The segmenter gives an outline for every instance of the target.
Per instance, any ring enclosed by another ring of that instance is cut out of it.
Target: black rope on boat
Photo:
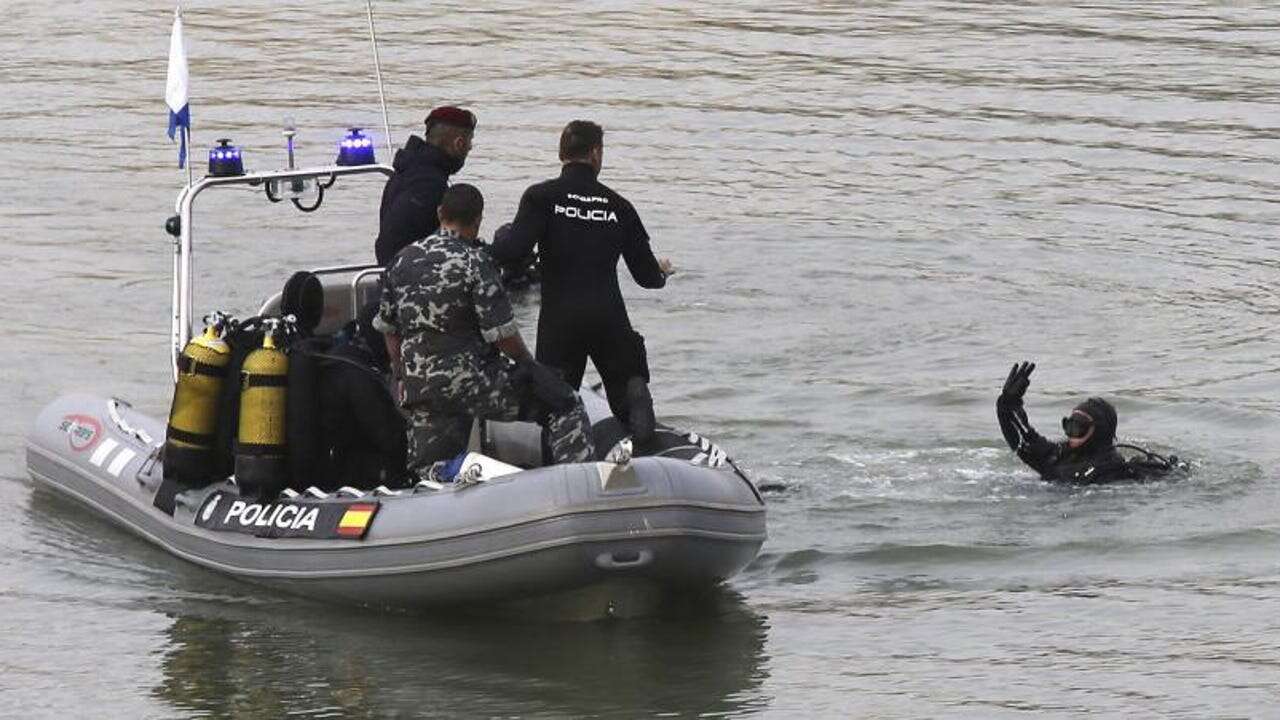
[[[315,212],[321,205],[324,198],[325,187],[317,182],[317,196],[314,204],[310,206],[303,205],[296,197],[291,200],[292,204],[299,210],[305,213]]]

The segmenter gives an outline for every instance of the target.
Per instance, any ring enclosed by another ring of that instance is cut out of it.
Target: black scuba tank
[[[219,477],[226,478],[234,472],[235,441],[237,436],[241,386],[239,381],[242,366],[248,355],[262,345],[264,332],[263,325],[265,318],[255,316],[230,323],[224,336],[231,349],[227,378],[223,385],[219,405],[214,460]]]
[[[323,480],[328,455],[322,442],[321,413],[321,357],[331,344],[325,339],[315,337],[296,340],[288,346],[288,390],[286,404],[286,437],[288,448],[290,479],[287,485],[298,492],[313,484],[323,490],[336,490],[340,485],[329,487]]]

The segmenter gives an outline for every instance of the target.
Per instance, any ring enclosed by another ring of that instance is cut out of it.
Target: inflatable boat
[[[713,586],[733,576],[754,559],[766,537],[764,502],[753,483],[718,446],[697,434],[662,427],[647,456],[623,452],[588,463],[542,466],[539,427],[524,423],[484,423],[477,429],[453,483],[427,483],[396,489],[289,490],[272,497],[242,495],[233,477],[176,493],[167,507],[156,500],[164,485],[165,422],[139,412],[121,399],[72,393],[45,406],[29,432],[26,457],[30,477],[182,559],[240,579],[321,600],[402,609],[451,606],[577,618],[645,614],[674,594]],[[213,174],[184,186],[168,228],[174,239],[171,371],[178,378],[181,352],[193,335],[192,203],[201,192],[218,187],[263,188],[273,202],[289,192],[332,188],[339,178],[358,174],[388,175],[391,169],[371,162],[265,172]],[[324,286],[324,314],[316,333],[333,333],[377,296],[382,269],[370,264],[314,269]],[[588,388],[580,392],[598,437],[622,436],[604,398]],[[264,300],[259,315],[279,312],[279,295]],[[291,198],[303,210],[315,210],[320,201]]]

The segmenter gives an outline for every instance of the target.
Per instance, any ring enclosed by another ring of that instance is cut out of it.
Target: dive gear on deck
[[[235,475],[237,483],[246,494],[276,493],[288,479],[286,420],[288,368],[289,361],[283,350],[276,346],[275,333],[279,322],[269,320],[262,344],[245,358],[241,371],[241,389],[235,457]]]
[[[165,475],[190,485],[217,478],[213,461],[220,398],[230,359],[230,349],[222,336],[229,318],[221,313],[216,313],[207,318],[208,324],[203,334],[191,339],[178,358],[178,373],[166,432],[165,453]]]

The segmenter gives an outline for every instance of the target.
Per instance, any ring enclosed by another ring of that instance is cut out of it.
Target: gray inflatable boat
[[[292,493],[268,500],[242,498],[232,481],[180,493],[172,515],[154,506],[163,478],[164,422],[138,412],[122,400],[79,394],[60,397],[41,412],[27,437],[27,467],[34,481],[68,496],[177,557],[241,579],[322,600],[406,609],[449,605],[566,619],[647,614],[672,594],[714,586],[737,573],[755,558],[766,536],[764,502],[752,483],[717,446],[696,434],[665,430],[661,453],[650,457],[614,457],[613,461],[539,467],[539,428],[525,423],[487,423],[476,435],[457,482],[438,488]],[[173,358],[191,337],[191,206],[200,190],[223,185],[268,185],[300,177],[331,185],[341,175],[390,172],[384,165],[280,171],[200,180],[180,193],[175,233]],[[325,289],[324,332],[342,326],[376,290],[380,269],[366,266],[319,269]],[[586,389],[581,393],[593,423],[611,423],[607,402]],[[279,302],[275,297],[262,306],[268,314]]]

